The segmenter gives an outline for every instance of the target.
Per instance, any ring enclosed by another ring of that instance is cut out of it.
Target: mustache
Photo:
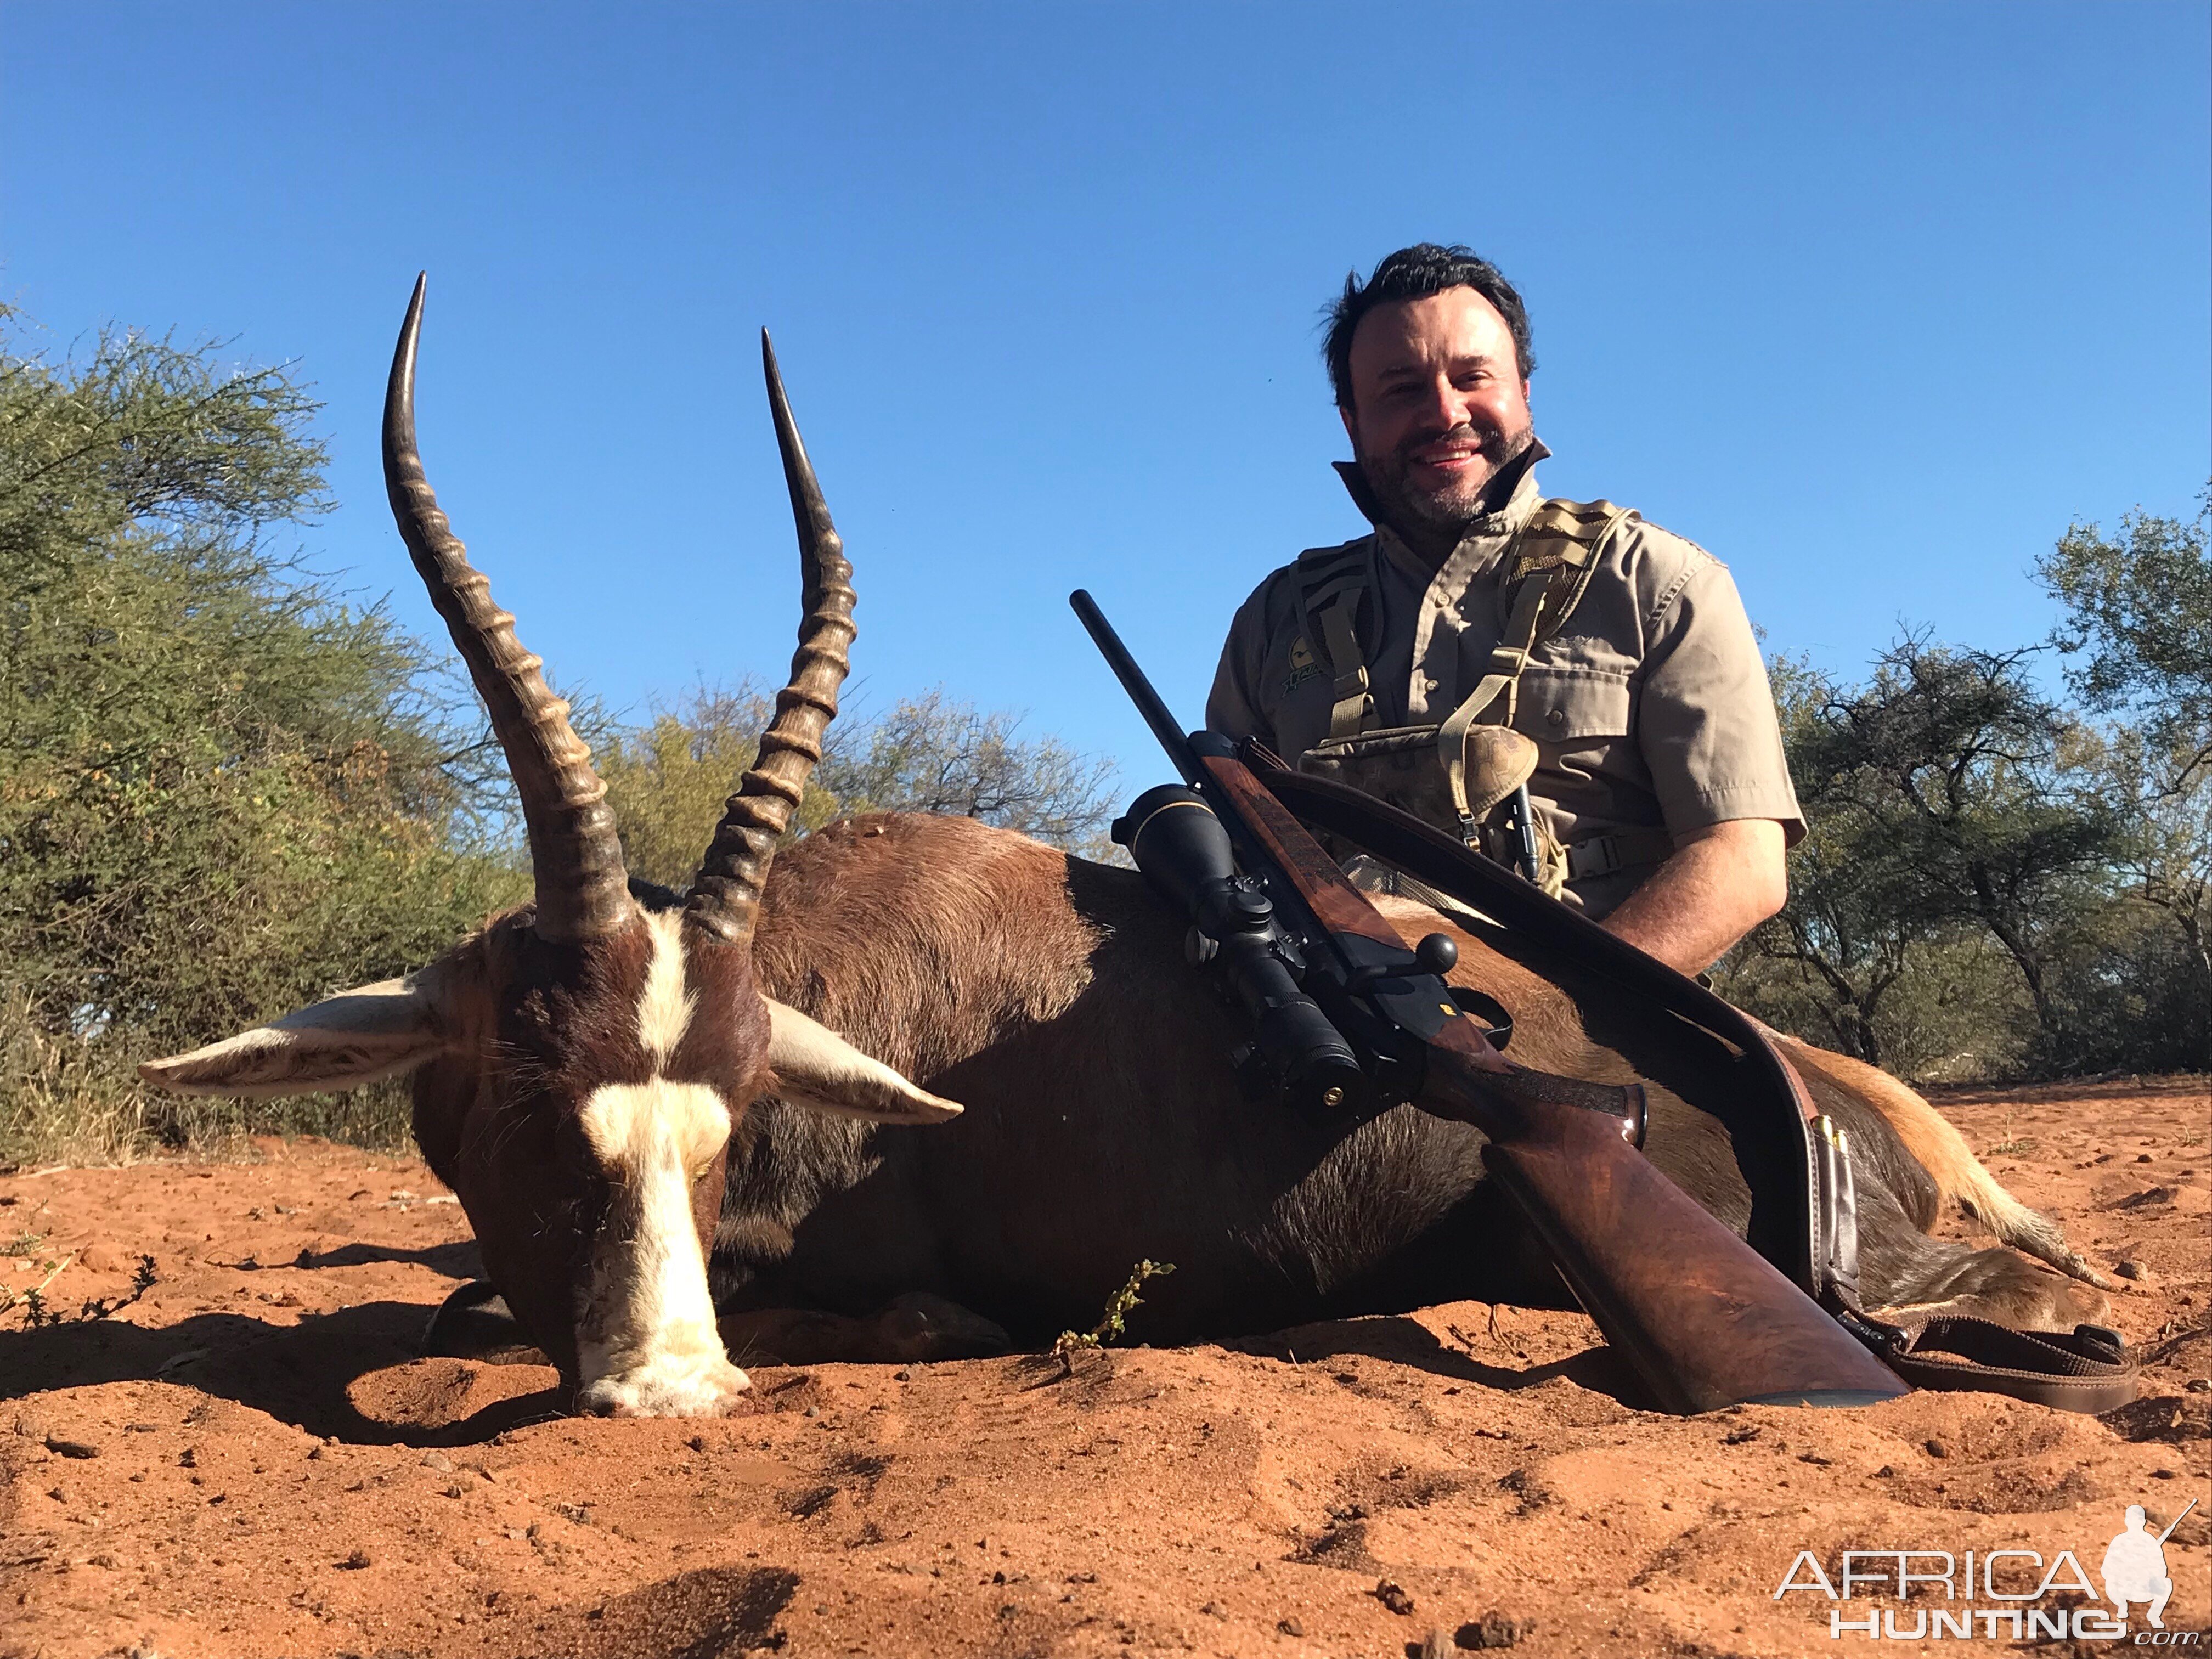
[[[1462,441],[1473,444],[1485,457],[1494,463],[1505,458],[1514,448],[1512,435],[1500,431],[1478,429],[1470,423],[1463,422],[1447,429],[1412,434],[1401,441],[1392,452],[1393,459],[1402,465],[1411,460],[1415,451],[1442,442]]]

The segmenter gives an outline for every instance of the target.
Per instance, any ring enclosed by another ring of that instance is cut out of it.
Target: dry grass
[[[17,987],[0,988],[0,1165],[118,1165],[185,1151],[216,1158],[251,1158],[252,1134],[313,1135],[378,1150],[402,1148],[410,1142],[409,1107],[404,1085],[381,1084],[338,1097],[258,1101],[173,1097],[148,1090],[134,1074],[136,1056],[111,1052],[103,1043],[45,1031],[29,1015],[28,1000]]]

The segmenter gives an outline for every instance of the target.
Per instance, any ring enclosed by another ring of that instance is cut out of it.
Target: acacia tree
[[[0,1053],[61,1053],[123,1092],[137,1059],[207,1040],[339,988],[417,966],[526,884],[478,829],[477,811],[497,799],[496,762],[479,746],[477,716],[427,652],[375,606],[358,607],[309,574],[280,537],[327,508],[313,399],[286,368],[227,368],[215,348],[111,332],[78,359],[41,352],[27,330],[0,316],[0,1008],[26,1030],[0,1033]],[[0,1076],[0,1141],[38,1104],[13,1069]]]
[[[1874,1065],[1885,1063],[1885,1006],[1935,926],[1908,899],[1913,879],[1894,845],[1872,835],[1863,817],[1823,811],[1823,780],[1809,769],[1824,713],[1843,693],[1834,681],[1802,661],[1783,658],[1771,665],[1771,681],[1808,830],[1790,856],[1789,902],[1783,911],[1757,929],[1720,970],[1728,994],[1775,1023],[1799,1030],[1814,1021],[1838,1049]]]
[[[1100,832],[1114,811],[1111,763],[1079,754],[1054,738],[1020,738],[1018,718],[1004,712],[987,713],[934,691],[900,701],[881,716],[833,723],[789,835],[803,836],[836,817],[868,811],[913,811],[968,816],[1095,857],[1112,855]],[[639,727],[612,732],[599,750],[599,770],[622,832],[626,866],[635,875],[676,888],[689,884],[724,806],[753,756],[772,705],[748,683],[732,691],[702,687]]]
[[[1846,686],[1798,664],[1778,664],[1775,677],[1795,781],[1809,831],[1793,855],[1789,904],[1747,940],[1723,969],[1727,992],[1777,1024],[1823,1024],[1841,1048],[1875,1064],[1936,1058],[1942,1042],[1988,1066],[2014,1048],[2003,995],[1990,985],[1991,948],[2015,979],[2035,1025],[2038,1064],[2062,1066],[2076,1042],[2063,986],[2076,980],[2081,951],[2111,891],[2111,861],[2124,842],[2120,820],[2099,795],[2070,787],[2060,758],[2079,728],[2026,677],[2027,652],[1990,653],[1943,647],[1909,635],[1878,658],[1868,682]]]
[[[1876,848],[1880,902],[1918,916],[1926,925],[1976,922],[1996,940],[2018,970],[2042,1032],[2055,1036],[2062,1022],[2052,996],[2052,958],[2069,916],[2094,899],[2096,878],[2119,843],[2119,823],[2100,801],[2066,790],[2055,777],[2059,746],[2070,727],[2063,711],[2033,689],[2022,669],[2027,651],[1997,653],[1933,645],[1923,637],[1906,637],[1881,655],[1867,686],[1832,695],[1800,741],[1798,762],[1812,794],[1808,810],[1838,817],[1863,849]]]
[[[2079,745],[2074,767],[2085,788],[2112,804],[2127,828],[2117,858],[2139,900],[2168,915],[2182,934],[2204,996],[2212,999],[2212,940],[2208,940],[2208,896],[2212,896],[2212,554],[2206,532],[2212,521],[2212,487],[2208,487],[2193,522],[2134,512],[2124,517],[2118,538],[2106,538],[2094,524],[2075,523],[2037,568],[2046,586],[2067,610],[2052,642],[2069,657],[2068,686],[2109,724]]]

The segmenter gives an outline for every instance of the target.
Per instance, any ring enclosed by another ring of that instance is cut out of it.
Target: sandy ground
[[[16,1296],[43,1279],[49,1322],[29,1328],[21,1300],[0,1318],[0,1654],[33,1656],[631,1655],[847,1654],[1416,1656],[1514,1645],[1521,1655],[1820,1655],[1869,1644],[1864,1633],[1832,1638],[1824,1595],[1773,1593],[1802,1548],[1836,1571],[1844,1548],[2073,1551],[2093,1574],[2130,1502],[2163,1527],[2192,1496],[2210,1500],[2212,1102],[2197,1080],[1953,1097],[1942,1104],[2016,1193],[2057,1212],[2096,1261],[2142,1264],[2112,1316],[2145,1358],[2144,1401],[2100,1421],[1974,1395],[1923,1395],[1851,1413],[1756,1408],[1685,1420],[1644,1413],[1584,1319],[1470,1304],[1309,1328],[1228,1347],[1103,1352],[1063,1368],[1036,1358],[903,1367],[756,1365],[749,1408],[714,1423],[583,1421],[559,1417],[550,1370],[412,1357],[428,1311],[477,1264],[464,1217],[419,1164],[314,1144],[263,1146],[259,1163],[22,1173],[0,1179],[0,1283]],[[2169,1630],[2209,1625],[2207,1501],[2172,1535]],[[86,1300],[127,1298],[142,1254],[156,1277],[136,1301],[87,1318]],[[1975,1639],[1883,1644],[1884,1650],[2011,1648],[1975,1626]],[[1860,1593],[1845,1614],[1927,1609]],[[2075,1655],[2129,1645],[2066,1641],[2033,1650]]]

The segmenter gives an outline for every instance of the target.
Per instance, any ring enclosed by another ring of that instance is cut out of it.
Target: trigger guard
[[[1446,988],[1462,1012],[1477,1018],[1488,1027],[1485,1034],[1492,1048],[1503,1052],[1510,1040],[1514,1026],[1511,1017],[1500,1003],[1480,992],[1462,986],[1449,986]]]

